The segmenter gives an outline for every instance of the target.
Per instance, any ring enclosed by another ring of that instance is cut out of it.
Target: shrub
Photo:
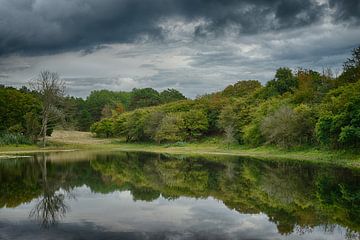
[[[202,110],[192,110],[191,111],[183,113],[184,129],[185,127],[186,134],[188,138],[192,139],[196,139],[203,135],[208,129],[209,124],[208,121],[207,117]]]
[[[155,136],[155,140],[159,143],[163,141],[168,142],[174,142],[183,141],[185,138],[184,127],[185,129],[184,121],[180,113],[169,113],[162,119],[159,130],[157,131]]]
[[[97,137],[106,137],[106,138],[114,136],[113,123],[112,119],[106,118],[100,121],[93,124],[90,129],[91,132],[96,134]]]
[[[302,104],[294,109],[288,106],[284,106],[280,108],[272,114],[268,115],[261,123],[261,131],[267,142],[268,143],[275,144],[281,147],[285,147],[287,148],[293,146],[312,142],[314,133],[315,119],[312,113],[310,108],[306,105]]]
[[[0,145],[13,145],[26,144],[30,144],[32,143],[27,137],[22,134],[18,133],[2,133],[4,134],[0,134]]]
[[[318,139],[322,144],[329,145],[333,147],[356,147],[360,145],[360,137],[359,133],[360,123],[360,80],[356,83],[347,85],[339,88],[332,91],[325,97],[321,106],[320,117],[316,125],[316,135]]]

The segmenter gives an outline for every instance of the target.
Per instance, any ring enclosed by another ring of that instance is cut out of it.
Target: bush
[[[186,134],[188,138],[192,139],[196,139],[203,135],[208,129],[209,125],[207,117],[202,110],[191,110],[191,111],[183,113],[184,129],[185,127]]]
[[[18,133],[3,133],[5,134],[0,134],[0,145],[17,145],[24,144],[28,145],[32,144],[31,140],[26,137],[22,134]]]
[[[267,142],[271,144],[275,144],[281,147],[289,147],[295,145],[297,137],[296,125],[296,117],[294,111],[290,107],[284,106],[274,113],[268,116],[262,121],[261,126],[261,131],[265,138]]]
[[[333,147],[356,147],[360,145],[360,136],[359,132],[360,126],[360,80],[356,83],[347,85],[339,88],[332,91],[325,97],[321,106],[320,117],[316,125],[316,135],[318,139],[322,144],[329,145]]]
[[[312,142],[315,123],[315,119],[312,113],[310,108],[306,105],[302,104],[293,110],[290,106],[284,106],[280,108],[272,114],[268,115],[261,123],[261,131],[267,142],[273,144],[286,148],[294,146]]]
[[[105,118],[107,119],[102,119],[102,120],[93,124],[90,129],[91,132],[96,134],[97,137],[107,137],[105,138],[112,137],[114,134],[113,123],[112,119]]]
[[[163,141],[168,142],[174,142],[183,141],[185,138],[184,127],[185,129],[184,121],[180,113],[169,113],[162,119],[159,130],[157,131],[155,136],[155,140],[159,143]]]

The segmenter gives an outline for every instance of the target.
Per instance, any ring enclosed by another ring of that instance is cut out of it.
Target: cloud
[[[173,0],[154,0],[150,1],[134,0],[104,0],[100,1],[94,0],[65,0],[61,1],[55,0],[0,0],[0,55],[15,53],[36,55],[83,49],[96,49],[96,45],[118,43],[130,43],[156,40],[161,41],[174,30],[166,26],[167,22],[173,19],[181,19],[183,23],[192,26],[192,35],[197,36],[216,36],[235,31],[239,34],[247,34],[306,26],[320,21],[326,5],[313,0],[276,0],[272,1],[258,0],[253,1],[247,0],[238,1],[234,0],[185,0],[181,1]],[[343,8],[342,12],[353,10],[338,1],[330,4],[333,8]],[[179,31],[178,27],[175,31]]]
[[[360,1],[356,0],[342,0],[344,1],[338,0],[329,0],[329,4],[330,8],[334,10],[334,16],[335,20],[346,21],[352,21],[356,23],[359,23],[360,19]]]
[[[239,80],[256,79],[264,83],[272,78],[276,69],[283,66],[309,68],[319,71],[328,66],[339,70],[343,61],[350,55],[350,51],[360,43],[359,1],[355,0],[344,1],[338,0],[273,0],[155,0],[149,1],[135,0],[0,0],[0,83],[19,87],[45,69],[58,72],[68,82],[68,93],[85,98],[93,89],[130,90],[134,87],[151,87],[161,90],[168,88],[175,88],[181,91],[188,97],[194,97],[205,93],[219,90]]]

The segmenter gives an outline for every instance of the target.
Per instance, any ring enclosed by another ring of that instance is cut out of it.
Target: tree
[[[230,148],[230,144],[232,144],[236,142],[236,140],[234,136],[234,129],[232,125],[228,125],[230,126],[225,127],[224,132],[225,140],[225,144],[227,144],[227,148],[229,149]]]
[[[345,61],[343,65],[343,72],[339,77],[338,81],[340,85],[344,84],[345,83],[353,83],[359,80],[360,80],[360,46],[352,50],[352,56]]]
[[[78,117],[77,126],[80,131],[89,131],[89,129],[92,123],[92,120],[91,115],[87,109],[82,109],[84,110],[81,110],[79,115]]]
[[[295,131],[296,125],[295,115],[292,109],[287,106],[283,106],[278,110],[264,119],[261,125],[261,130],[267,141],[266,143],[275,144],[281,147],[288,147],[293,146],[297,136]]]
[[[113,109],[113,114],[111,115],[120,114],[121,114],[125,112],[125,108],[124,104],[120,103],[117,103],[114,110]]]
[[[56,191],[58,186],[57,186],[49,181],[48,178],[47,162],[45,154],[43,153],[40,165],[41,172],[42,178],[41,182],[42,188],[42,192],[41,196],[38,200],[34,207],[30,212],[29,217],[36,219],[40,223],[42,227],[47,228],[55,224],[66,215],[66,213],[69,209],[65,202],[65,197],[69,192],[66,187],[61,189],[64,191]],[[37,160],[37,156],[35,156],[35,160]],[[65,191],[65,193],[62,192]]]
[[[349,84],[329,92],[320,106],[320,116],[316,126],[316,135],[320,143],[334,147],[359,147],[360,145],[360,80],[357,83]]]
[[[41,111],[41,103],[39,98],[33,93],[27,92],[23,92],[14,88],[10,87],[5,87],[0,89],[0,132],[6,132],[9,128],[13,128],[17,125],[20,125],[23,130],[27,129],[26,128],[26,121],[25,117],[26,113],[31,112],[35,113],[33,114],[40,115]]]
[[[25,135],[34,143],[37,141],[38,135],[41,130],[41,126],[38,118],[36,113],[32,112],[29,112],[25,114],[26,128]]]
[[[185,100],[186,98],[182,93],[175,89],[169,89],[162,91],[160,94],[160,99],[161,103],[168,103],[181,100]]]
[[[231,127],[233,131],[234,136],[233,136],[239,143],[243,143],[244,127],[245,125],[249,124],[250,120],[251,120],[250,115],[250,109],[251,103],[248,101],[244,99],[238,99],[235,101],[230,104],[230,103],[223,108],[219,116],[218,124],[220,128],[224,133],[227,128]]]
[[[185,139],[185,135],[183,130],[184,128],[184,121],[180,113],[169,113],[163,118],[161,122],[160,127],[155,136],[155,140],[159,143],[162,141],[167,141],[171,142],[182,141]]]
[[[145,121],[145,127],[144,131],[147,136],[152,139],[155,139],[156,134],[159,130],[162,120],[165,116],[166,114],[162,111],[153,111],[155,112],[151,112],[147,117]]]
[[[281,68],[277,69],[275,76],[275,79],[272,80],[268,82],[267,83],[264,89],[262,89],[261,96],[266,98],[278,95],[281,95],[287,92],[292,92],[297,88],[298,84],[297,80],[294,76],[291,70],[291,69],[284,67],[285,68]]]
[[[301,105],[293,109],[288,106],[283,106],[273,113],[269,115],[262,121],[261,126],[261,131],[268,143],[278,145],[278,146],[287,148],[292,146],[304,144],[312,142],[314,133],[315,123],[315,119],[314,115],[311,110],[307,105]]]
[[[137,109],[128,116],[124,124],[125,129],[127,137],[127,141],[142,141],[147,140],[147,137],[145,133],[145,121],[147,117],[149,111],[141,109]]]
[[[97,137],[103,137],[108,138],[113,136],[114,134],[113,122],[112,119],[108,118],[105,118],[100,121],[93,124],[90,129],[91,132],[96,134]]]
[[[87,98],[85,103],[87,111],[91,114],[92,119],[93,123],[94,121],[98,121],[101,119],[102,115],[101,113],[105,105],[109,105],[111,108],[115,108],[118,104],[122,104],[124,106],[124,110],[128,108],[131,93],[127,92],[117,92],[106,90],[93,90]]]
[[[155,90],[151,88],[144,88],[140,89],[134,88],[131,93],[129,108],[133,110],[139,108],[147,107],[152,106],[159,105],[161,102],[159,93]]]
[[[233,85],[230,85],[223,90],[222,95],[229,97],[243,97],[247,96],[251,94],[262,87],[259,81],[255,80],[242,80],[244,81],[239,81]]]
[[[299,69],[296,75],[298,82],[298,87],[294,93],[294,102],[299,103],[309,103],[311,104],[320,103],[323,97],[329,90],[333,84],[333,79],[330,77],[312,70]]]
[[[191,139],[196,139],[203,135],[208,129],[209,125],[208,120],[206,115],[202,110],[194,109],[195,110],[191,110],[188,112],[183,113],[184,129],[185,127],[186,135]]]
[[[64,95],[65,89],[65,82],[60,78],[58,74],[53,72],[47,71],[42,71],[36,79],[30,83],[33,89],[39,93],[42,101],[42,115],[41,132],[43,140],[43,146],[46,147],[46,136],[49,126],[49,122],[53,121],[61,117],[61,110],[57,107],[61,100]]]
[[[108,104],[107,104],[102,108],[101,113],[101,118],[110,118],[112,115],[112,107]]]

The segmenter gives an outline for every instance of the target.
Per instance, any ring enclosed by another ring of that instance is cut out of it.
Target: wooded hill
[[[153,141],[159,143],[165,142],[194,141],[210,135],[223,135],[225,142],[231,143],[235,142],[255,146],[270,144],[276,145],[281,147],[325,145],[335,148],[355,148],[360,146],[360,47],[353,50],[352,55],[343,65],[343,73],[339,76],[334,76],[330,70],[325,70],[321,73],[308,69],[300,69],[293,71],[288,68],[280,68],[276,71],[274,79],[270,81],[264,86],[255,80],[240,81],[227,87],[223,91],[202,96],[194,100],[182,100],[156,106],[142,108],[122,113],[115,113],[111,117],[105,118],[91,126],[91,131],[100,137],[125,137],[127,141]]]
[[[259,81],[253,80],[240,81],[227,87],[223,91],[205,95],[192,100],[184,97],[179,91],[172,89],[159,92],[151,88],[135,89],[130,92],[116,92],[105,90],[93,91],[86,99],[71,97],[66,97],[58,104],[63,113],[63,118],[53,122],[48,132],[50,135],[53,126],[60,124],[67,128],[85,131],[89,129],[99,137],[123,137],[130,142],[154,142],[158,143],[171,142],[197,141],[208,136],[222,136],[226,143],[236,143],[254,146],[269,144],[287,148],[295,146],[325,146],[335,148],[359,148],[360,141],[360,46],[352,51],[351,57],[345,61],[341,75],[336,76],[329,70],[319,72],[309,69],[292,70],[288,68],[279,68],[276,72],[274,78],[262,86]],[[19,90],[2,86],[0,90],[0,130],[3,135],[20,137],[25,141],[29,140],[36,141],[41,114],[40,94],[24,87]],[[7,144],[3,136],[0,144]]]

